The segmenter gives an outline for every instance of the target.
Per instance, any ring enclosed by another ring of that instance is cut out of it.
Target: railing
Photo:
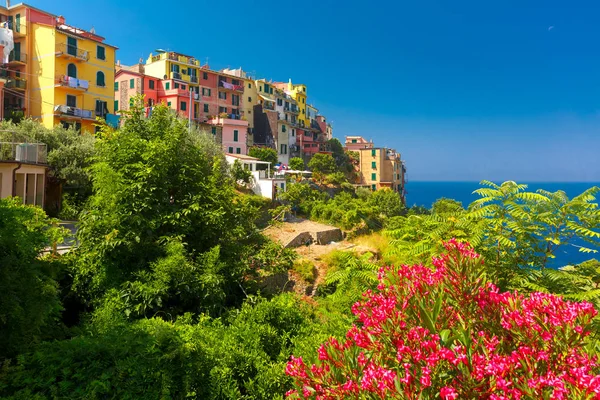
[[[170,78],[173,79],[175,79],[182,80],[182,77],[180,73],[175,72],[171,72],[170,74]]]
[[[243,92],[244,90],[243,81],[242,84],[235,84],[224,81],[220,78],[219,79],[219,88],[223,88],[225,89]]]
[[[54,109],[56,114],[62,115],[71,116],[82,118],[91,119],[93,118],[93,113],[91,110],[87,110],[75,107],[68,106],[64,105],[57,105]]]
[[[80,49],[76,46],[70,45],[64,43],[60,43],[57,47],[57,55],[62,56],[73,57],[79,60],[86,61],[89,59],[89,52],[85,50]]]
[[[0,160],[5,161],[9,161],[24,162],[38,164],[47,164],[47,145],[40,143],[29,143],[7,142],[0,142]]]
[[[275,110],[275,108],[274,103],[267,102],[263,102],[262,106],[264,109],[271,110]]]
[[[89,81],[75,78],[63,75],[58,77],[57,78],[57,85],[59,86],[73,88],[71,89],[87,90],[89,87]]]
[[[175,61],[191,65],[198,66],[199,66],[199,61],[194,58],[187,57],[171,52],[166,54],[169,60]],[[153,56],[153,60],[154,62],[154,58]]]
[[[25,90],[27,87],[27,81],[24,79],[21,78],[17,79],[8,79],[5,84],[5,87],[8,88],[21,89]]]
[[[13,23],[8,22],[8,28],[12,30],[13,32],[13,36],[19,37],[25,35],[26,33],[26,24],[21,24],[17,25],[14,21]]]
[[[9,63],[12,62],[17,62],[26,63],[27,61],[27,55],[24,53],[15,53],[13,49],[9,55]]]

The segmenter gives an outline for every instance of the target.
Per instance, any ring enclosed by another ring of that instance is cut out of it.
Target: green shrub
[[[305,281],[310,283],[314,283],[316,278],[316,270],[314,265],[312,261],[305,259],[295,261],[292,269],[300,275]]]

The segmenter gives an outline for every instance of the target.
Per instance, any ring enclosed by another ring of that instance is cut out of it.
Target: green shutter
[[[371,180],[375,181],[376,179],[377,181],[376,173],[372,173],[371,176]]]
[[[374,148],[371,153],[374,158],[376,155],[376,151]]]
[[[103,46],[99,46],[98,44],[97,49],[97,59],[104,60],[105,60],[105,49]]]
[[[229,147],[228,150],[229,153],[233,153],[233,147]]]
[[[238,130],[234,130],[234,139],[233,139],[236,143],[238,140]]]
[[[215,135],[216,135],[217,132],[216,127],[215,127],[210,128],[212,129],[212,134]],[[205,106],[207,106],[206,104]]]
[[[166,82],[165,87],[166,90],[169,90],[170,88],[170,82]]]
[[[130,79],[129,85],[131,90],[132,89],[133,89],[135,85],[135,81],[134,79]]]
[[[357,139],[352,139],[352,143],[355,144],[357,143]]]
[[[376,169],[377,165],[377,164],[374,160],[372,163],[372,169]]]
[[[174,84],[174,88],[177,89],[179,88],[179,85],[176,81]]]
[[[171,102],[167,102],[167,106],[170,107],[171,107]]]
[[[183,102],[183,100],[180,104],[181,111],[186,111],[187,106],[186,102]]]
[[[236,154],[241,154],[241,148],[236,148]]]
[[[115,100],[114,103],[114,108],[115,114],[119,109],[119,104],[118,100]]]
[[[116,81],[114,84],[114,91],[118,91],[119,85],[118,81],[117,83]]]
[[[209,106],[208,104],[204,104],[204,112],[209,112]]]
[[[286,127],[284,124],[282,127],[282,132],[286,132]]]
[[[371,189],[374,191],[376,191],[376,186],[374,183],[372,186],[371,184]]]

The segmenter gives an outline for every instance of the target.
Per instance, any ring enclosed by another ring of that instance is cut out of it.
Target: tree
[[[439,198],[432,206],[431,212],[434,214],[448,214],[460,212],[464,212],[465,211],[461,203],[455,200],[446,198]]]
[[[278,161],[278,155],[276,150],[268,147],[260,147],[254,146],[249,149],[249,155],[257,158],[261,161],[270,162],[272,168]]]
[[[87,210],[82,216],[78,236],[81,245],[75,250],[74,289],[89,306],[98,307],[118,302],[120,311],[135,318],[165,312],[171,315],[204,311],[219,313],[226,301],[236,299],[248,267],[246,253],[252,250],[246,247],[254,237],[256,212],[237,198],[233,181],[229,176],[223,153],[214,141],[200,138],[198,133],[190,132],[185,121],[179,120],[164,106],[157,106],[149,119],[143,118],[142,103],[138,98],[127,116],[123,127],[113,134],[108,128],[104,128],[98,141],[96,161],[93,165],[94,191]]]
[[[329,174],[335,172],[337,168],[334,158],[329,154],[322,153],[314,154],[308,164],[309,169],[313,172],[321,174]]]
[[[388,188],[386,188],[373,192],[369,199],[370,204],[377,208],[377,210],[387,218],[401,215],[405,210],[405,208],[402,202],[400,195],[396,192]]]
[[[59,264],[46,257],[40,257],[40,252],[55,240],[59,240],[56,234],[60,232],[53,228],[42,209],[24,205],[18,198],[0,199],[0,350],[0,360],[28,350],[42,339],[58,317],[61,307],[58,297],[57,275],[62,271],[56,269]]]
[[[290,159],[289,164],[290,169],[294,170],[303,171],[304,169],[305,168],[303,159],[299,157],[294,157]]]

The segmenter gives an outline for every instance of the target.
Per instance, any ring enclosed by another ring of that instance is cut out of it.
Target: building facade
[[[360,136],[345,136],[345,144],[344,146],[346,151],[359,151],[363,149],[371,149],[375,146],[372,141],[368,141]]]
[[[360,162],[360,185],[369,187],[372,190],[378,190],[384,188],[388,188],[399,193],[404,202],[405,192],[404,188],[405,178],[405,168],[400,155],[393,149],[382,147],[373,147],[371,148],[363,148],[359,150]]]
[[[57,124],[85,131],[95,131],[96,117],[113,121],[114,116],[112,87],[114,80],[114,68],[116,47],[104,42],[104,38],[91,31],[80,29],[66,24],[64,17],[55,15],[25,4],[21,3],[10,7],[0,7],[0,22],[12,32],[12,50],[2,68],[2,74],[7,80],[2,94],[3,118],[17,121],[24,117],[30,117],[39,121],[49,129]]]

